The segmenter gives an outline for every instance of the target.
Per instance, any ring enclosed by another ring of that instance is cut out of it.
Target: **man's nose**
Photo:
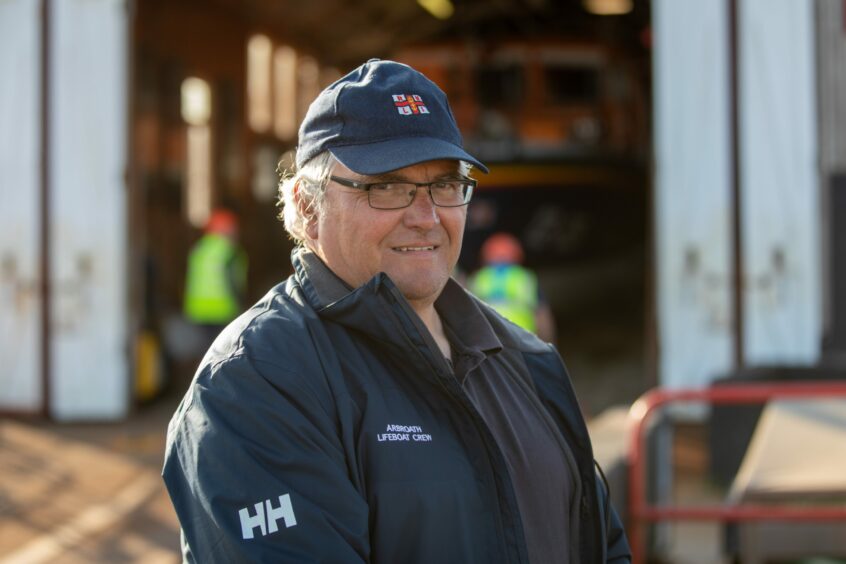
[[[430,228],[440,222],[437,206],[435,206],[430,194],[428,187],[422,186],[417,188],[414,198],[410,206],[406,209],[405,222],[408,227]]]

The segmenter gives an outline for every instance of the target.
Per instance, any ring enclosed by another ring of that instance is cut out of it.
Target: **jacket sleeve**
[[[331,397],[311,382],[320,379],[286,374],[282,368],[238,355],[203,370],[170,423],[163,476],[183,530],[183,554],[187,562],[217,563],[252,562],[367,562],[369,552],[368,505],[354,484]]]

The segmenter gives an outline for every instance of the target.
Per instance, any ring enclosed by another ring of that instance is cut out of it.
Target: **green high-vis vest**
[[[502,265],[498,266],[488,266],[481,269],[470,279],[470,290],[481,299],[489,304],[502,315],[519,326],[529,331],[536,332],[535,312],[538,306],[538,288],[536,276],[530,271],[517,265]]]
[[[190,321],[200,324],[225,324],[235,318],[240,312],[239,296],[243,294],[246,285],[247,257],[239,247],[227,238],[216,234],[205,234],[191,251],[188,262],[184,303],[184,313]]]

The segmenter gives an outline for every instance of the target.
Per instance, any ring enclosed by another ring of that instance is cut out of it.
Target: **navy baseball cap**
[[[463,150],[461,136],[444,92],[423,74],[404,64],[386,60],[371,59],[322,91],[310,106],[299,130],[299,145],[297,151],[297,168],[301,167],[311,159],[326,150],[350,170],[363,175],[375,175],[429,161],[443,159],[467,161],[487,173],[488,169],[477,159]]]

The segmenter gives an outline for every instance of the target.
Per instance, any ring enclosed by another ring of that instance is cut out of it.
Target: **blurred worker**
[[[469,282],[469,288],[477,296],[488,303],[502,315],[522,328],[535,333],[542,339],[548,342],[553,342],[555,338],[554,320],[550,309],[540,291],[536,275],[531,271],[521,265],[524,257],[523,249],[516,237],[508,233],[500,232],[489,237],[482,246],[481,253],[484,266],[472,276]]]
[[[280,186],[285,227],[298,244],[291,257],[295,273],[227,327],[205,358],[170,424],[163,475],[182,527],[184,561],[208,563],[261,562],[546,564],[621,563],[630,561],[626,538],[594,465],[588,432],[562,361],[554,348],[506,320],[449,278],[460,254],[467,209],[477,182],[469,176],[471,164],[486,172],[484,165],[462,148],[460,134],[444,93],[426,77],[404,64],[373,59],[324,89],[312,103],[300,128],[295,173]]]
[[[188,321],[201,329],[204,351],[230,321],[242,311],[246,290],[247,256],[238,244],[238,220],[230,210],[218,209],[212,213],[207,223],[204,234],[193,246],[188,259],[184,299],[184,313]]]

